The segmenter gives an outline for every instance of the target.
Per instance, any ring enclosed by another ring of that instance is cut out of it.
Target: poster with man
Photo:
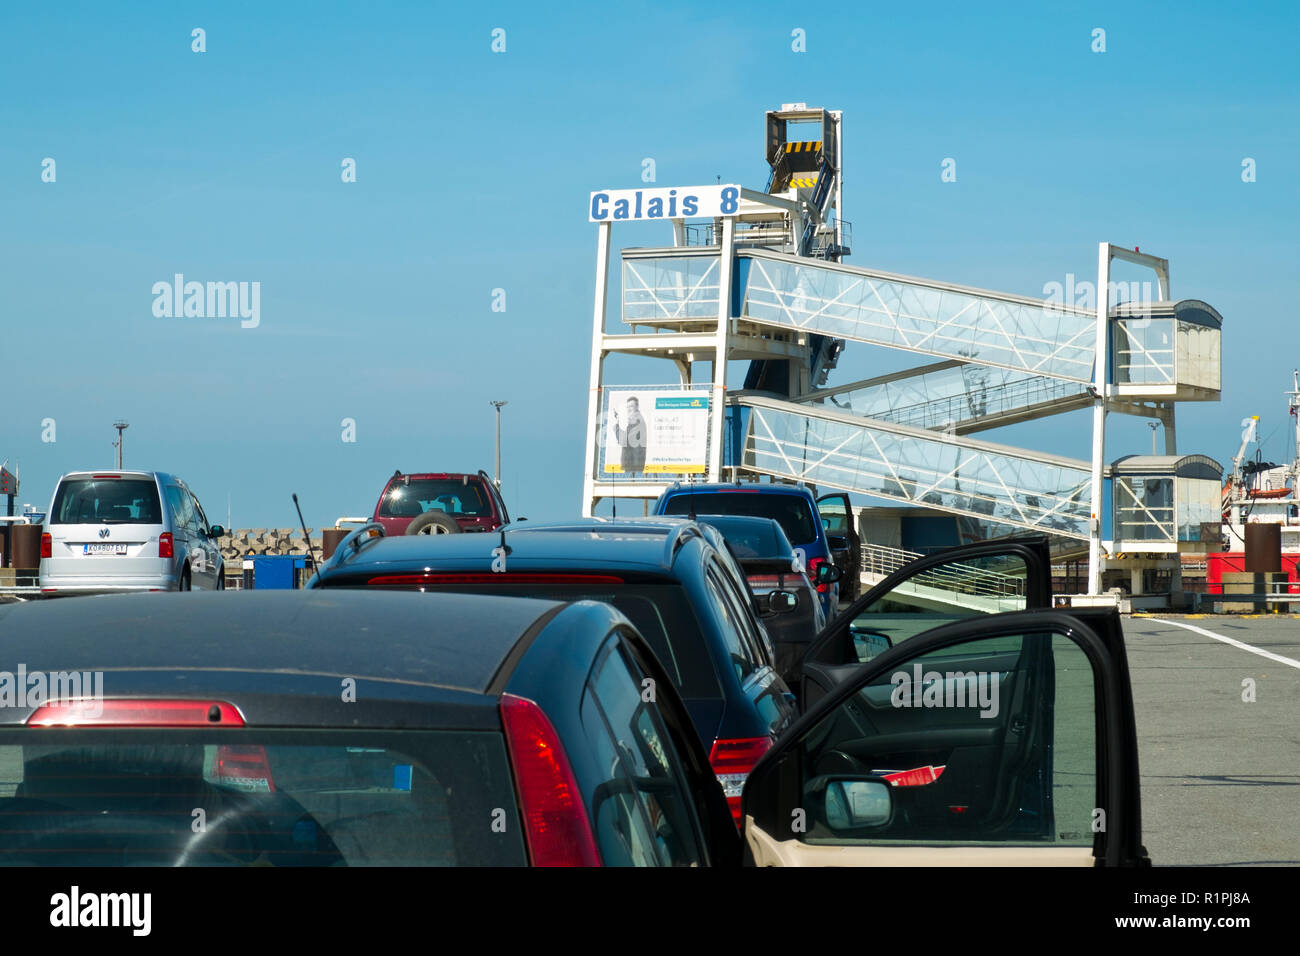
[[[605,391],[603,473],[628,475],[705,474],[709,419],[709,397],[706,392],[686,390],[644,390],[610,389]]]

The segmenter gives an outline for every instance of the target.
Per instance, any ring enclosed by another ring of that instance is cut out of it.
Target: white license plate
[[[127,545],[123,543],[91,543],[83,545],[83,554],[88,555],[123,555],[127,554]]]

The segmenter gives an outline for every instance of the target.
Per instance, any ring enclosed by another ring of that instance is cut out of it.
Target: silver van
[[[42,592],[67,593],[166,590],[219,590],[223,588],[223,563],[217,539],[226,532],[219,526],[210,526],[197,499],[180,478],[160,472],[131,471],[68,472],[58,479],[47,519],[47,531],[43,534],[39,581]]]

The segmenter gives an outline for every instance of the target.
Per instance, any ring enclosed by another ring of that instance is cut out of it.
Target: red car
[[[381,524],[387,536],[492,531],[510,521],[506,505],[491,477],[481,470],[474,474],[446,473],[425,473],[403,474],[399,470],[390,478],[375,507],[372,520]]]

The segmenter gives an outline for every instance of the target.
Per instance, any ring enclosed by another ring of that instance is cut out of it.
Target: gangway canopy
[[[1117,460],[1106,470],[1112,504],[1113,552],[1141,552],[1172,553],[1195,549],[1201,540],[1202,525],[1215,525],[1221,518],[1222,465],[1205,455],[1164,456],[1154,455],[1131,455]]]
[[[1217,398],[1221,388],[1220,348],[1222,315],[1204,301],[1190,299],[1174,302],[1123,303],[1112,310],[1112,356],[1113,382],[1124,396],[1171,398],[1182,400]]]

